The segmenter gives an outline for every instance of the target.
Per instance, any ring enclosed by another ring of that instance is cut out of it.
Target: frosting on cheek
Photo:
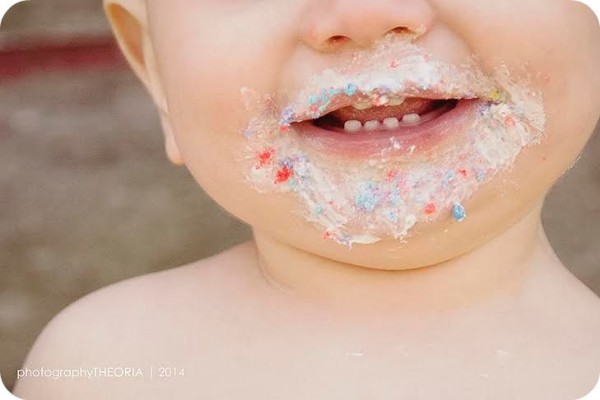
[[[541,96],[522,82],[514,83],[506,72],[498,72],[492,83],[474,64],[460,68],[432,61],[416,47],[407,42],[379,47],[356,58],[351,67],[340,71],[326,71],[313,79],[291,104],[280,106],[272,96],[262,96],[249,89],[241,89],[247,104],[255,115],[244,132],[247,142],[244,159],[250,161],[246,173],[247,183],[261,192],[290,192],[300,200],[300,214],[323,231],[323,237],[347,246],[375,243],[384,238],[404,239],[415,225],[447,215],[461,222],[468,216],[463,204],[477,189],[500,171],[511,167],[523,149],[541,140],[545,122]],[[433,144],[407,144],[392,137],[387,148],[361,158],[345,158],[326,151],[317,151],[297,132],[293,123],[301,116],[317,117],[328,109],[328,99],[334,96],[354,96],[358,90],[375,103],[386,93],[417,95],[433,89],[438,94],[442,86],[447,97],[477,98],[472,108],[460,122],[460,127],[447,134],[442,132]]]

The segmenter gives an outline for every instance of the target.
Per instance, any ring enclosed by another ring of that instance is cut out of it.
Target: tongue
[[[374,120],[382,121],[387,118],[395,117],[401,120],[403,116],[410,114],[417,114],[422,115],[436,108],[436,101],[428,99],[418,98],[410,98],[405,100],[403,104],[398,106],[377,106],[362,110],[358,110],[351,106],[339,109],[328,115],[340,121],[357,120],[363,123]]]

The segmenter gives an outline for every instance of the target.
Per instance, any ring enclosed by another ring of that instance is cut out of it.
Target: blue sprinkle
[[[445,180],[447,181],[451,181],[455,176],[454,172],[452,170],[448,170],[445,176]]]
[[[377,204],[377,200],[374,196],[365,193],[358,195],[355,199],[355,205],[360,209],[364,211],[372,211],[376,208]]]
[[[293,165],[294,164],[292,159],[288,157],[285,157],[279,161],[280,166],[284,166],[288,168],[291,168]]]
[[[399,220],[399,218],[397,212],[392,210],[393,211],[388,211],[386,215],[387,219],[393,223],[397,223]]]
[[[356,94],[358,89],[357,86],[351,83],[347,85],[348,86],[344,89],[344,93],[348,96],[352,96]]]
[[[399,194],[395,193],[392,193],[390,197],[390,201],[392,205],[397,206],[399,206],[402,202],[402,201]]]
[[[478,111],[480,115],[485,115],[486,113],[489,109],[491,105],[492,104],[480,104],[478,107]]]
[[[482,170],[478,170],[477,173],[477,181],[481,183],[482,182],[484,181],[486,177],[486,173]]]
[[[283,110],[281,114],[279,124],[282,126],[289,126],[292,121],[294,117],[294,111],[290,108],[288,107]]]
[[[308,100],[309,104],[309,105],[313,105],[317,103],[318,101],[318,97],[313,95],[311,95]]]
[[[322,213],[323,211],[323,206],[321,205],[316,205],[313,209],[313,214],[318,215]]]
[[[294,112],[291,108],[287,107],[283,110],[282,115],[282,117],[287,118],[289,118],[293,117],[294,113]]]
[[[466,211],[463,205],[458,203],[456,204],[455,204],[452,210],[452,214],[455,219],[459,222],[461,222],[466,219],[467,216]]]
[[[288,180],[287,185],[292,189],[296,189],[297,185],[297,181],[294,179],[292,178]]]
[[[327,90],[326,89],[322,89],[321,91],[320,98],[321,102],[324,103],[328,102],[329,100],[329,95]]]
[[[344,245],[350,249],[352,249],[352,241],[350,236],[346,235],[342,236],[344,237],[339,237],[339,236],[333,239],[336,241],[336,242],[342,245]]]
[[[368,182],[364,187],[360,189],[360,192],[356,194],[354,201],[355,205],[359,210],[368,212],[372,211],[380,205],[382,200],[382,193],[380,188],[373,182]]]

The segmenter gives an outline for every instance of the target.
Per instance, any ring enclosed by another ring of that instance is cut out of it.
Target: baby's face
[[[593,12],[570,0],[374,0],[248,0],[148,0],[149,26],[169,113],[168,118],[180,153],[193,176],[218,203],[262,233],[305,250],[341,261],[383,268],[405,268],[431,265],[465,253],[507,228],[537,206],[554,181],[573,162],[592,132],[600,107],[600,30]]]

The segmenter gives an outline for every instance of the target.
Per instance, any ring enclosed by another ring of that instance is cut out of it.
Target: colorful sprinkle
[[[284,166],[281,168],[276,172],[275,183],[280,184],[285,182],[289,180],[293,173],[291,169],[286,166]]]
[[[275,151],[274,149],[267,149],[259,154],[257,158],[258,158],[258,167],[263,167],[271,162],[273,158],[273,155]]]
[[[394,223],[398,223],[399,219],[399,217],[396,211],[391,210],[386,213],[386,217],[390,222]]]
[[[395,170],[388,170],[386,174],[386,181],[391,181],[396,177],[398,172]]]
[[[378,206],[381,201],[381,194],[376,186],[372,182],[360,191],[355,198],[355,205],[359,210],[364,211],[371,212]]]
[[[279,122],[280,128],[281,131],[285,131],[287,129],[283,129],[289,127],[294,118],[294,112],[291,108],[287,107],[281,113]]]
[[[465,178],[467,178],[468,174],[468,173],[467,169],[463,168],[462,168],[458,170],[459,174],[463,176]]]
[[[425,214],[430,215],[434,214],[435,213],[437,209],[435,204],[431,203],[429,205],[428,203],[424,210]]]
[[[494,90],[490,95],[490,98],[493,102],[497,103],[501,103],[505,101],[506,99],[506,95],[498,90]]]
[[[459,222],[461,222],[465,220],[467,216],[466,211],[463,205],[458,203],[453,206],[452,213],[453,217]]]
[[[358,89],[357,86],[351,83],[349,84],[348,84],[344,90],[344,93],[348,96],[352,96],[356,94]]]
[[[513,127],[517,124],[516,123],[515,119],[511,116],[510,115],[506,117],[504,123],[505,121],[505,125],[509,127]]]
[[[484,181],[486,177],[486,172],[480,169],[477,172],[477,181],[480,183]]]

